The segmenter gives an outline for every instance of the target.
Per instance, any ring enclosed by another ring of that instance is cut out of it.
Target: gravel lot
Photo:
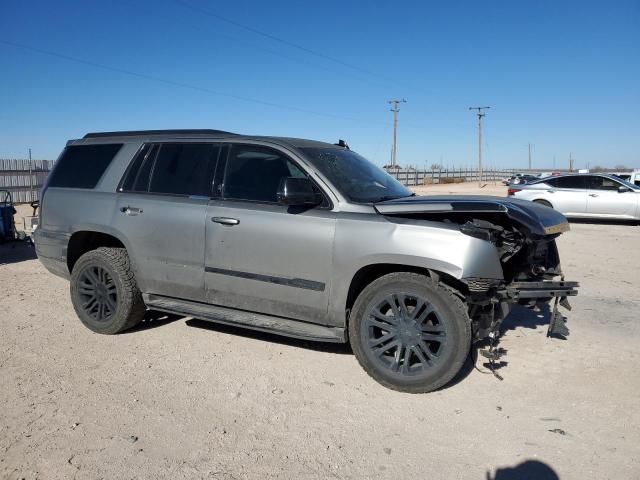
[[[640,226],[574,223],[571,231],[561,236],[559,245],[567,280],[580,280],[583,286],[568,315],[571,334],[568,341],[545,339],[547,319],[523,308],[515,311],[506,323],[501,346],[507,350],[501,381],[486,372],[481,356],[449,387],[428,395],[409,395],[386,390],[367,377],[347,347],[302,342],[184,319],[154,316],[130,333],[110,337],[93,334],[81,325],[70,304],[67,282],[46,272],[26,244],[0,245],[0,478],[186,478],[231,479],[314,478],[547,479],[640,479],[640,395],[639,316]],[[421,187],[421,193],[477,192],[470,184]],[[504,195],[505,188],[489,186],[478,192]]]

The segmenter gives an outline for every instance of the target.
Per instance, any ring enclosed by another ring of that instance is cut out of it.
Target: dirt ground
[[[506,323],[501,346],[506,349],[501,381],[486,371],[482,358],[468,364],[452,385],[429,395],[410,395],[390,391],[373,382],[359,366],[347,347],[295,341],[196,321],[152,315],[136,330],[116,336],[95,335],[81,325],[70,304],[67,282],[46,272],[27,244],[0,245],[0,478],[24,478],[317,479],[406,479],[640,479],[640,395],[639,316],[640,226],[572,223],[572,230],[560,237],[559,246],[567,279],[583,283],[568,315],[571,334],[567,341],[545,338],[548,319],[523,308],[514,312]],[[472,184],[425,187],[427,193],[478,192]],[[479,192],[504,195],[506,189],[490,185]]]

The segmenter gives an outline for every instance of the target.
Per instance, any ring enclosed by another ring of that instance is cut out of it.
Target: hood
[[[451,196],[415,196],[385,201],[374,204],[374,207],[378,213],[385,215],[394,215],[428,213],[466,212],[491,213],[504,213],[512,220],[525,226],[533,234],[544,236],[564,232],[570,229],[568,221],[562,214],[551,208],[529,201],[505,197],[449,195]]]

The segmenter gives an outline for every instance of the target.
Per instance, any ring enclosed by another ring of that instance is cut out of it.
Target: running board
[[[143,294],[143,299],[149,308],[165,312],[190,316],[197,319],[246,328],[305,340],[338,343],[346,343],[345,328],[323,326],[290,319],[229,308],[197,302],[150,294]]]

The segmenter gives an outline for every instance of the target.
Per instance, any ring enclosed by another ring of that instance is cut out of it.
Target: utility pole
[[[397,115],[400,110],[398,106],[401,103],[406,103],[406,101],[404,98],[400,100],[394,99],[387,102],[392,105],[391,111],[393,112],[393,139],[391,155],[391,166],[394,167],[396,166],[397,137]]]
[[[482,163],[482,119],[486,114],[482,111],[491,108],[488,106],[483,107],[469,107],[469,110],[477,110],[478,124],[478,155],[479,177],[479,184],[481,187],[482,183],[483,170]]]
[[[531,153],[531,143],[529,143],[528,146],[528,168],[530,172],[532,168]]]
[[[30,192],[29,194],[32,201],[36,200],[35,199],[34,197],[33,186],[33,176],[32,157],[31,148],[28,149],[29,159],[29,180]]]

